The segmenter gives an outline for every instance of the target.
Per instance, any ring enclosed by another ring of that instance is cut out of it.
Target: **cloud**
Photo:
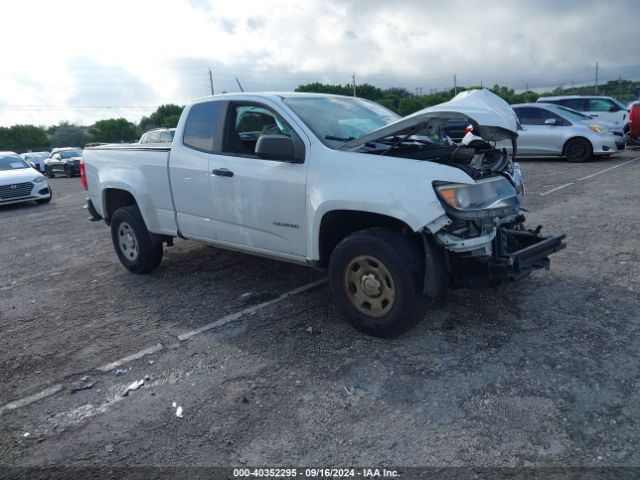
[[[300,84],[315,81],[347,83],[355,71],[357,81],[384,86],[422,87],[426,91],[451,85],[454,72],[460,84],[506,84],[516,88],[556,86],[561,83],[587,83],[593,80],[595,61],[599,61],[601,78],[640,78],[640,62],[635,51],[640,43],[640,11],[633,0],[576,0],[554,1],[495,0],[486,2],[405,0],[392,3],[385,0],[265,0],[225,2],[209,0],[134,1],[116,0],[38,2],[23,0],[5,9],[0,37],[3,47],[3,64],[0,68],[0,123],[55,123],[64,119],[86,124],[114,114],[135,121],[161,103],[182,103],[209,93],[208,68],[212,67],[216,91],[237,91],[236,76],[247,90],[290,90]],[[91,105],[127,107],[119,109],[89,109]]]

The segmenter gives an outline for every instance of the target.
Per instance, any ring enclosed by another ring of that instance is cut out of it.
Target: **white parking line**
[[[636,158],[630,160],[616,165],[600,171],[594,173],[586,176],[579,179],[577,180],[580,181],[585,180],[601,174],[607,172],[624,165],[628,164],[637,160],[640,159],[640,157],[636,157]]]
[[[258,304],[247,308],[235,313],[227,315],[215,321],[196,329],[178,335],[179,341],[185,341],[214,328],[220,326],[236,321],[245,316],[256,312],[264,308],[293,296],[315,288],[327,282],[327,278],[323,278],[307,284],[284,293],[276,298]],[[0,414],[12,410],[26,406],[39,400],[48,397],[57,393],[63,389],[63,385],[57,384],[34,395],[8,403],[0,408]],[[147,348],[99,367],[96,369],[103,372],[107,372],[132,361],[157,352],[163,349],[160,343]]]
[[[545,192],[540,194],[540,196],[545,196],[549,194],[557,191],[566,187],[570,186],[574,184],[575,183],[571,182],[557,187]]]
[[[56,384],[40,392],[25,398],[14,401],[0,407],[0,415],[7,411],[13,410],[19,408],[26,406],[37,401],[53,395],[61,391],[64,387],[60,384]]]
[[[235,321],[246,315],[251,314],[261,309],[290,297],[311,289],[315,288],[325,283],[328,279],[324,278],[289,291],[274,299],[263,302],[232,314],[227,315],[213,322],[193,330],[178,335],[179,341],[184,341],[209,330]]]
[[[114,361],[105,365],[98,367],[97,370],[104,372],[110,371],[124,364],[129,363],[132,361],[157,352],[163,348],[161,344],[157,344],[122,358]]]

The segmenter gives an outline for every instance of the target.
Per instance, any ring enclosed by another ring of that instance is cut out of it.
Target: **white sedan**
[[[41,204],[50,202],[52,197],[52,192],[45,177],[29,165],[24,159],[14,152],[0,152],[0,205],[30,201],[34,201]]]

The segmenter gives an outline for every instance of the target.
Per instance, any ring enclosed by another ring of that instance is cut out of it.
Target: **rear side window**
[[[610,110],[614,106],[613,103],[606,99],[589,99],[589,111],[605,112]]]
[[[584,111],[585,110],[584,99],[564,99],[566,100],[561,100],[557,102],[559,104],[565,107],[580,111]]]
[[[210,153],[217,152],[221,150],[220,140],[221,136],[220,132],[223,122],[219,121],[224,108],[225,102],[214,101],[210,102],[197,104],[192,106],[185,124],[183,138],[183,144],[188,147],[197,150]]]

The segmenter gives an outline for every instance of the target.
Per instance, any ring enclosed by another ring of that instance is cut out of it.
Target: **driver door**
[[[299,163],[281,160],[268,160],[258,157],[255,153],[256,143],[261,135],[287,135],[293,137],[304,149],[303,136],[296,133],[284,117],[273,108],[260,102],[229,102],[225,124],[224,140],[221,154],[209,155],[211,203],[211,218],[214,222],[219,242],[257,249],[264,252],[273,251],[304,258],[306,254],[306,178],[308,163],[304,161],[304,152]]]

